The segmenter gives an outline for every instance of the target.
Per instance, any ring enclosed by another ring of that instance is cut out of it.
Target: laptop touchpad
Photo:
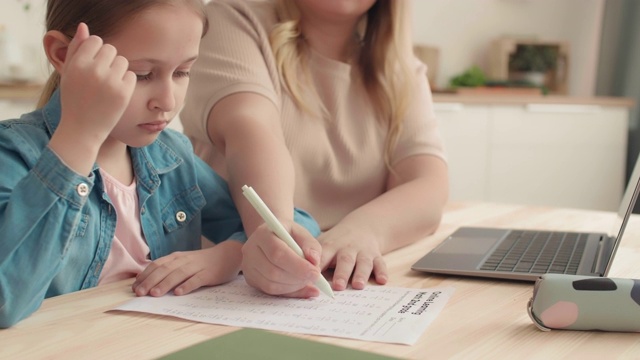
[[[457,237],[443,242],[435,251],[436,252],[442,254],[452,254],[456,253],[480,255],[485,254],[494,244],[497,240],[496,238],[476,237],[478,238],[464,237]]]

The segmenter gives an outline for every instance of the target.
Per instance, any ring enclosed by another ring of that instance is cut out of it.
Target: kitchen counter
[[[546,96],[540,95],[479,95],[466,95],[447,93],[436,93],[432,94],[434,102],[439,103],[478,104],[485,105],[515,105],[538,104],[549,104],[582,105],[609,106],[632,108],[636,105],[633,98],[617,97],[582,97],[555,95],[550,95]]]
[[[617,97],[582,97],[551,95],[547,96],[527,95],[498,95],[494,94],[480,95],[463,95],[448,93],[436,93],[432,94],[434,102],[439,103],[484,104],[482,105],[503,105],[540,104],[562,104],[585,105],[614,106],[631,108],[635,106],[635,102],[633,98]],[[0,100],[38,100],[44,84],[4,84],[0,83]]]
[[[23,83],[25,84],[15,83],[10,84],[4,83],[0,83],[0,100],[27,101],[36,101],[39,97],[42,91],[44,84],[36,83]]]

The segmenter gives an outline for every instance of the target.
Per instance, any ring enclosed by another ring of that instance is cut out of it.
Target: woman
[[[251,285],[270,294],[301,297],[318,295],[310,280],[318,269],[334,268],[332,285],[335,290],[343,290],[351,279],[352,288],[363,289],[372,273],[379,284],[387,283],[387,269],[381,255],[435,232],[448,194],[447,169],[440,137],[434,120],[425,66],[412,57],[406,1],[374,0],[304,0],[260,1],[213,0],[207,5],[207,10],[212,29],[203,40],[181,117],[186,134],[190,136],[197,153],[228,181],[246,230],[250,234],[262,221],[242,197],[240,187],[245,184],[255,188],[286,227],[292,227],[292,205],[304,207],[317,219],[323,231],[316,241],[305,233],[294,234],[308,261],[298,258],[274,237],[249,240],[243,247],[243,273]]]

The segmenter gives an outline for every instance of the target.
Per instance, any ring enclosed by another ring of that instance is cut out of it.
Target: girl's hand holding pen
[[[283,223],[284,227],[290,229],[290,233],[303,251],[305,258],[299,256],[271,231],[266,224],[260,225],[251,235],[243,247],[242,269],[248,284],[268,294],[290,297],[308,298],[318,296],[320,291],[314,286],[314,282],[322,275],[319,268],[321,249],[319,242],[303,227],[295,223]]]

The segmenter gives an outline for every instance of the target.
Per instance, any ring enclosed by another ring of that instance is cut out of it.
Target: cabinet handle
[[[588,114],[597,113],[602,110],[601,106],[595,105],[585,105],[563,104],[527,104],[525,109],[529,112],[542,113],[577,113]]]
[[[463,110],[464,110],[464,105],[461,103],[443,103],[437,102],[433,104],[434,110],[434,111],[449,112],[459,112]]]

